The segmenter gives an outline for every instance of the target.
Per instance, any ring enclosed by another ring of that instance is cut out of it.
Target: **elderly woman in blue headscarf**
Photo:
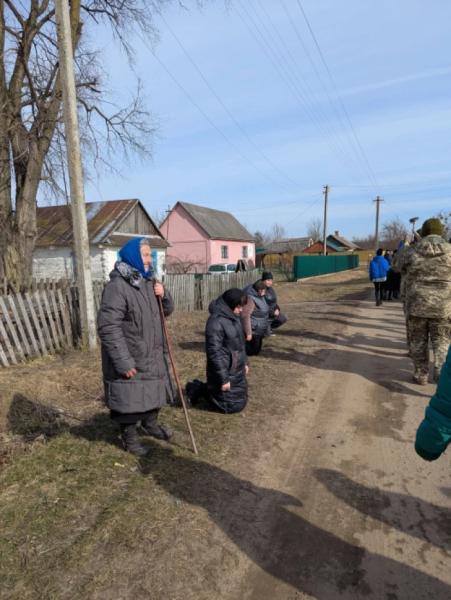
[[[139,433],[167,440],[173,435],[168,428],[158,423],[159,410],[166,402],[167,365],[164,354],[165,344],[160,314],[158,297],[162,299],[163,313],[167,316],[174,310],[171,295],[154,277],[149,240],[145,238],[134,238],[125,244],[119,253],[119,259],[110,275],[110,280],[105,287],[98,315],[98,329],[102,350],[102,364],[106,403],[110,409],[111,418],[119,424],[124,448],[135,455],[144,456],[148,451],[139,438]]]

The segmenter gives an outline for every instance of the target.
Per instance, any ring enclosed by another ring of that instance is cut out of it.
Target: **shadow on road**
[[[143,474],[150,475],[175,498],[205,510],[214,523],[223,530],[236,546],[264,571],[304,593],[310,594],[319,600],[332,600],[371,596],[372,590],[366,574],[372,573],[382,582],[387,594],[396,587],[398,599],[413,599],[418,590],[436,600],[444,600],[450,597],[451,587],[439,580],[404,564],[383,556],[372,553],[309,522],[302,515],[302,503],[295,497],[276,490],[255,485],[206,462],[185,457],[176,457],[169,448],[158,446],[150,460],[140,461]],[[177,472],[177,479],[170,478],[165,474]]]
[[[397,381],[386,377],[393,371],[393,357],[386,355],[378,355],[376,368],[372,369],[369,363],[370,356],[367,352],[353,351],[348,351],[337,348],[330,348],[320,349],[312,353],[307,353],[296,350],[278,350],[266,347],[262,354],[265,358],[292,362],[327,371],[337,371],[356,374],[386,389],[390,392],[422,397],[429,397],[428,395],[409,388],[400,381],[409,382],[412,378],[412,371],[403,364],[396,367]]]
[[[393,528],[420,539],[446,551],[451,549],[451,510],[434,505],[421,499],[403,494],[378,489],[373,487],[369,488],[350,479],[338,471],[326,469],[317,469],[315,473],[316,478],[335,496],[361,513],[369,516]]]
[[[391,598],[390,591],[396,588],[398,600],[418,598],[418,590],[435,600],[447,600],[451,595],[451,587],[436,578],[397,561],[368,551],[306,520],[302,515],[302,502],[292,495],[253,484],[204,461],[184,456],[176,456],[170,447],[145,439],[152,451],[149,459],[139,459],[139,468],[143,476],[149,476],[175,498],[206,511],[209,517],[249,559],[265,572],[304,593],[312,595],[319,600],[349,600],[372,595],[371,581],[378,581],[386,591],[384,597]],[[8,415],[9,427],[15,433],[36,436],[39,432],[54,436],[64,432],[93,441],[99,439],[117,446],[117,433],[106,412],[100,413],[85,421],[70,427],[53,408],[34,402],[16,394]],[[191,541],[193,568],[198,568],[205,550],[204,535],[199,542]],[[318,471],[318,477],[325,480],[336,492],[339,487],[329,471]],[[374,507],[367,510],[379,514],[388,502],[379,492]],[[342,494],[348,501],[353,492],[349,487],[356,484],[341,481]],[[359,510],[364,508],[362,499],[358,499],[356,505]],[[387,524],[396,527],[396,523],[387,517]],[[246,582],[247,590],[253,582]]]

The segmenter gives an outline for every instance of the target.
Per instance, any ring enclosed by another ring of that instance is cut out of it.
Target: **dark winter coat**
[[[371,261],[369,269],[369,276],[371,281],[378,279],[383,279],[387,277],[387,274],[390,268],[390,264],[385,257],[375,255]]]
[[[118,263],[110,275],[110,280],[105,286],[97,319],[99,336],[102,348],[102,363],[106,402],[110,409],[122,413],[138,413],[161,407],[166,401],[167,368],[164,354],[165,346],[158,304],[153,288],[153,282],[142,277],[138,272],[124,263]],[[165,290],[163,305],[165,314],[168,315],[174,310],[171,295]],[[137,374],[128,380],[123,375],[133,368],[137,369]]]
[[[226,413],[238,412],[244,408],[247,402],[247,383],[245,373],[245,367],[247,363],[247,358],[245,350],[245,341],[240,319],[227,305],[221,297],[211,303],[209,308],[210,316],[206,325],[207,382],[213,401],[220,410]],[[230,391],[223,392],[220,387],[229,381],[231,385]]]
[[[273,287],[271,286],[266,288],[266,293],[264,297],[264,298],[269,308],[269,314],[270,318],[273,318],[274,316],[275,311],[281,308],[278,306],[277,299],[277,295]]]
[[[265,296],[260,296],[258,292],[254,288],[252,285],[246,287],[243,291],[253,302],[255,306],[250,316],[252,335],[262,337],[267,335],[270,333],[269,308],[267,301],[265,300]]]

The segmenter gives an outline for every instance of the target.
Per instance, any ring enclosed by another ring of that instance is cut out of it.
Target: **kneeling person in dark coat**
[[[207,383],[210,399],[216,408],[225,413],[234,413],[242,411],[247,403],[247,385],[246,376],[248,372],[248,363],[245,348],[245,340],[240,318],[243,306],[247,300],[246,295],[241,290],[234,288],[227,291],[215,301],[211,303],[209,308],[210,316],[206,325]]]
[[[266,290],[265,299],[268,305],[269,309],[269,315],[270,325],[271,331],[281,326],[287,322],[287,317],[281,313],[280,308],[277,302],[277,295],[274,289],[273,284],[273,276],[271,272],[263,272],[261,279],[266,286]]]
[[[102,363],[106,402],[110,410],[111,418],[120,425],[122,440],[126,450],[140,456],[147,454],[147,449],[140,443],[137,426],[140,422],[142,433],[161,439],[169,439],[172,434],[169,429],[158,423],[158,412],[166,402],[167,364],[164,356],[165,344],[157,297],[161,297],[165,316],[173,312],[173,302],[169,292],[165,290],[162,284],[152,280],[154,274],[151,264],[151,248],[146,238],[136,238],[126,243],[119,253],[120,259],[116,264],[105,287],[98,315],[98,331],[102,348]]]
[[[241,319],[246,341],[246,352],[248,356],[255,356],[259,354],[262,348],[263,337],[270,335],[269,307],[264,297],[267,290],[266,284],[263,281],[259,280],[252,285],[247,286],[243,291],[247,296],[247,302],[242,311]]]

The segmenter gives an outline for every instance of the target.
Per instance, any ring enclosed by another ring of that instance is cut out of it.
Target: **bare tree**
[[[287,281],[293,281],[293,257],[289,254],[282,254],[279,258],[279,269],[281,273]]]
[[[61,115],[61,92],[54,6],[52,0],[31,0],[27,2],[0,0],[0,275],[20,284],[31,275],[32,255],[36,234],[36,199],[39,188],[46,194],[62,196],[65,186],[64,159],[64,140]],[[120,151],[126,160],[132,153],[144,156],[150,152],[151,135],[154,130],[153,122],[143,104],[142,92],[139,80],[128,106],[117,106],[108,95],[100,54],[93,45],[94,34],[89,37],[97,27],[108,26],[129,57],[133,61],[132,41],[139,30],[152,43],[158,37],[152,16],[171,0],[77,0],[71,0],[70,7],[77,91],[80,110],[81,138],[86,169],[88,164],[112,168],[112,156]]]
[[[368,236],[364,237],[353,237],[352,241],[355,244],[360,248],[363,249],[369,249],[374,250],[375,248],[375,238],[374,234],[369,234]]]
[[[199,272],[203,272],[206,270],[206,266],[204,262],[194,259],[187,257],[181,257],[169,256],[167,259],[166,268],[166,272],[172,274],[183,274]]]
[[[323,234],[323,224],[321,218],[312,218],[307,225],[307,234],[314,242],[322,240]]]
[[[385,222],[382,227],[381,236],[381,245],[388,248],[393,249],[397,248],[400,241],[405,239],[409,234],[409,230],[406,224],[398,217],[390,221]]]
[[[442,211],[437,214],[437,218],[439,218],[442,222],[444,226],[444,232],[443,237],[448,241],[450,241],[451,235],[451,212]]]
[[[274,223],[268,235],[271,241],[278,241],[282,239],[286,236],[286,232],[284,227],[278,223]]]
[[[255,241],[256,247],[263,247],[267,246],[270,242],[271,241],[270,236],[267,232],[256,231],[254,234]]]

